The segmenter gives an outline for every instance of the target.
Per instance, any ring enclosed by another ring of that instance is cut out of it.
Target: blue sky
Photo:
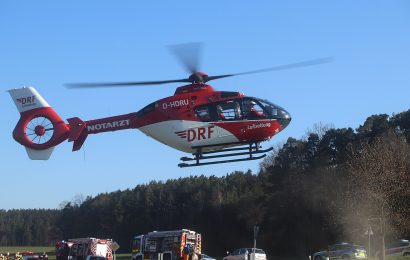
[[[6,90],[30,85],[35,87],[63,119],[77,116],[85,120],[134,112],[151,102],[173,94],[177,84],[146,87],[88,90],[70,90],[63,87],[63,83],[76,82],[129,81],[175,79],[189,76],[165,46],[188,42],[203,42],[205,47],[201,69],[211,75],[241,72],[311,59],[332,56],[336,59],[330,64],[279,72],[240,76],[211,82],[215,89],[240,91],[251,96],[262,97],[282,106],[291,113],[293,119],[289,127],[264,146],[272,146],[285,141],[289,136],[300,138],[316,123],[332,124],[336,127],[358,127],[369,115],[381,113],[393,114],[409,109],[410,79],[410,3],[405,0],[380,1],[376,0],[304,1],[183,1],[0,1],[0,106],[2,119],[0,125],[0,173],[2,177],[0,192],[0,208],[56,208],[63,200],[70,200],[77,194],[90,195],[135,187],[137,184],[201,174],[222,176],[236,170],[258,170],[258,161],[183,169],[177,167],[179,159],[184,154],[155,141],[135,129],[89,136],[82,151],[71,153],[71,143],[64,142],[56,148],[49,161],[30,161],[23,147],[12,140],[11,133],[20,117]]]

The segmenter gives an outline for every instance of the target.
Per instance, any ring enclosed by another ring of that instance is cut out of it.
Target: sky
[[[410,2],[405,0],[270,1],[219,0],[197,1],[79,1],[30,1],[2,0],[0,4],[0,107],[2,119],[0,123],[0,172],[1,176],[0,209],[37,208],[58,208],[61,202],[80,196],[95,196],[101,193],[134,188],[139,184],[204,174],[222,176],[234,171],[258,170],[260,161],[245,162],[178,169],[179,158],[186,155],[146,136],[137,130],[126,130],[89,136],[83,149],[77,152],[71,152],[72,144],[65,141],[57,147],[49,161],[30,161],[23,146],[13,141],[12,132],[20,116],[7,92],[8,89],[33,85],[63,119],[77,117],[86,120],[135,112],[151,102],[172,95],[178,84],[145,87],[78,90],[66,89],[63,84],[73,82],[102,82],[163,80],[183,78],[189,75],[166,47],[170,45],[200,41],[205,45],[200,69],[210,75],[242,72],[323,57],[334,57],[334,61],[328,64],[291,70],[233,77],[210,82],[216,90],[239,91],[251,96],[267,99],[285,108],[292,116],[292,122],[286,129],[263,146],[268,147],[284,143],[288,137],[302,138],[316,123],[328,124],[338,128],[348,127],[357,128],[370,115],[384,113],[392,115],[409,109],[410,79]]]

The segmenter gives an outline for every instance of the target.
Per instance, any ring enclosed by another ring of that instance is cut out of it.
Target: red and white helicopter
[[[330,58],[318,59],[241,73],[210,76],[197,70],[198,58],[198,44],[174,46],[173,51],[191,73],[189,78],[173,80],[138,82],[69,84],[69,88],[87,88],[121,86],[150,85],[173,83],[188,83],[177,88],[173,96],[161,99],[146,106],[137,112],[116,116],[85,121],[77,117],[67,119],[67,123],[59,116],[33,87],[8,90],[20,113],[20,118],[13,132],[14,139],[26,148],[30,159],[37,160],[48,160],[55,146],[66,140],[73,143],[73,151],[79,150],[82,146],[88,135],[127,129],[138,129],[158,141],[183,152],[191,153],[194,157],[182,157],[179,167],[185,167],[260,159],[264,157],[273,148],[261,149],[260,143],[269,140],[276,134],[288,126],[291,120],[290,114],[284,109],[266,100],[247,96],[239,92],[225,91],[216,91],[207,82],[217,79],[234,76],[269,71],[289,69],[314,65],[329,62]],[[186,50],[193,47],[194,51]]]

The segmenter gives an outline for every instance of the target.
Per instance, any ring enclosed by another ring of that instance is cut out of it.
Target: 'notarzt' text
[[[130,125],[130,120],[128,119],[124,120],[121,120],[110,122],[101,123],[87,126],[87,129],[89,132],[92,131],[104,130],[105,129],[121,127],[128,126]]]

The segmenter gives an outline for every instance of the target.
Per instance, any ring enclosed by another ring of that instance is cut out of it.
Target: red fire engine
[[[132,243],[132,260],[197,260],[201,253],[201,234],[187,229],[180,229],[182,230],[166,231],[158,231],[150,232],[145,235],[134,236]]]
[[[91,257],[94,260],[104,260],[102,259],[112,260],[112,250],[111,246],[113,241],[110,239],[84,238],[77,238],[75,239],[70,239],[66,241],[60,241],[56,243],[56,260],[90,260]]]

